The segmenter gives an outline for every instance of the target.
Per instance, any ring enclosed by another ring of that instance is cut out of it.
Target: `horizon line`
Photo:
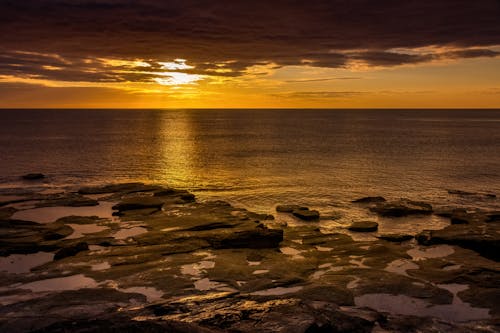
[[[397,107],[349,108],[334,108],[336,107],[328,108],[314,108],[300,107],[296,108],[292,107],[259,107],[253,108],[237,107],[231,108],[227,107],[215,108],[217,107],[197,108],[150,108],[146,107],[142,108],[138,107],[129,108],[111,107],[113,108],[90,107],[53,107],[55,108],[47,107],[0,107],[0,111],[5,110],[500,110],[500,107],[468,107],[464,108],[458,107]]]

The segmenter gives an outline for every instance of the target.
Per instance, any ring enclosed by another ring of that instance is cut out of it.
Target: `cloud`
[[[335,68],[348,67],[354,63],[360,63],[370,66],[394,66],[449,59],[499,56],[494,47],[500,45],[500,2],[496,0],[437,0],[433,1],[357,0],[264,1],[160,0],[132,1],[128,0],[0,0],[0,55],[0,74],[32,76],[62,80],[86,80],[95,82],[151,81],[158,77],[154,73],[172,69],[191,75],[243,76],[247,68],[261,64],[274,64],[278,67],[294,65]],[[145,62],[130,66],[126,63],[112,65],[101,59]],[[416,51],[427,47],[436,48],[424,52]],[[173,59],[188,59],[184,63]],[[408,52],[393,51],[401,48]]]

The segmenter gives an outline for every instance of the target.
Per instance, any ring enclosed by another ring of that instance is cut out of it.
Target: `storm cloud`
[[[206,75],[239,76],[252,65],[272,63],[276,66],[305,65],[318,67],[341,68],[355,61],[371,66],[394,66],[420,63],[449,58],[497,57],[500,43],[500,0],[447,0],[425,1],[372,0],[240,1],[174,0],[170,1],[150,0],[137,1],[125,0],[0,0],[0,75],[24,76],[57,80],[112,82],[151,80],[161,68],[160,62],[179,58],[186,59],[195,67],[179,70],[185,73]],[[146,61],[149,66],[113,65],[100,59],[121,59]]]

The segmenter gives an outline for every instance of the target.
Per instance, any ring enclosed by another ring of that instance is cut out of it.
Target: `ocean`
[[[481,194],[500,194],[500,110],[422,110],[410,109],[342,110],[304,109],[112,110],[83,109],[45,110],[0,110],[0,188],[42,186],[51,189],[60,187],[75,188],[83,185],[135,181],[157,183],[190,190],[202,200],[221,199],[258,212],[272,212],[277,203],[299,203],[318,209],[324,214],[338,215],[347,222],[355,217],[349,201],[362,196],[379,195],[392,199],[403,197],[444,205],[472,205],[489,209],[500,207],[499,199]],[[35,184],[20,180],[19,176],[31,172],[40,172],[49,176],[44,182]],[[469,195],[451,195],[447,190],[459,190],[477,193]]]

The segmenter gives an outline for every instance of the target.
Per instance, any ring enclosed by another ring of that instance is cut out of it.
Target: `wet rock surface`
[[[426,214],[432,214],[433,210],[431,205],[427,203],[423,202],[414,201],[407,199],[401,199],[396,201],[380,202],[369,209],[382,216],[394,217],[398,217],[411,215]]]
[[[356,199],[351,202],[356,203],[361,203],[365,204],[374,203],[385,202],[386,200],[384,197],[380,196],[371,196],[367,197],[364,197]]]
[[[45,178],[45,175],[41,173],[27,173],[29,174],[22,175],[21,178],[27,180],[40,180]]]
[[[370,225],[358,225],[366,233],[348,230],[348,225],[328,229],[334,219],[325,221],[305,206],[293,205],[276,206],[277,216],[255,213],[221,201],[198,201],[188,191],[138,183],[88,187],[56,194],[29,193],[9,195],[0,211],[0,332],[101,332],[106,331],[187,332],[491,332],[499,330],[500,304],[498,249],[498,212],[473,209],[449,210],[447,228],[418,233],[415,241],[412,234],[382,231],[386,225],[421,223],[421,215],[430,216],[432,209],[429,204],[408,200],[386,201],[371,199],[351,204],[372,214]],[[53,214],[39,222],[14,218],[19,216],[39,218],[38,214]],[[77,206],[85,200],[95,200],[97,205]],[[315,215],[311,224],[309,216],[297,216],[297,211]],[[467,223],[452,224],[458,216]],[[415,215],[410,221],[401,217]]]
[[[320,213],[316,210],[311,210],[307,207],[298,205],[279,205],[275,208],[277,212],[286,213],[290,213],[294,216],[301,220],[308,221],[312,221],[319,220],[320,216]]]
[[[349,230],[357,232],[370,232],[377,231],[378,227],[378,223],[373,221],[356,221],[351,224],[348,228]]]

